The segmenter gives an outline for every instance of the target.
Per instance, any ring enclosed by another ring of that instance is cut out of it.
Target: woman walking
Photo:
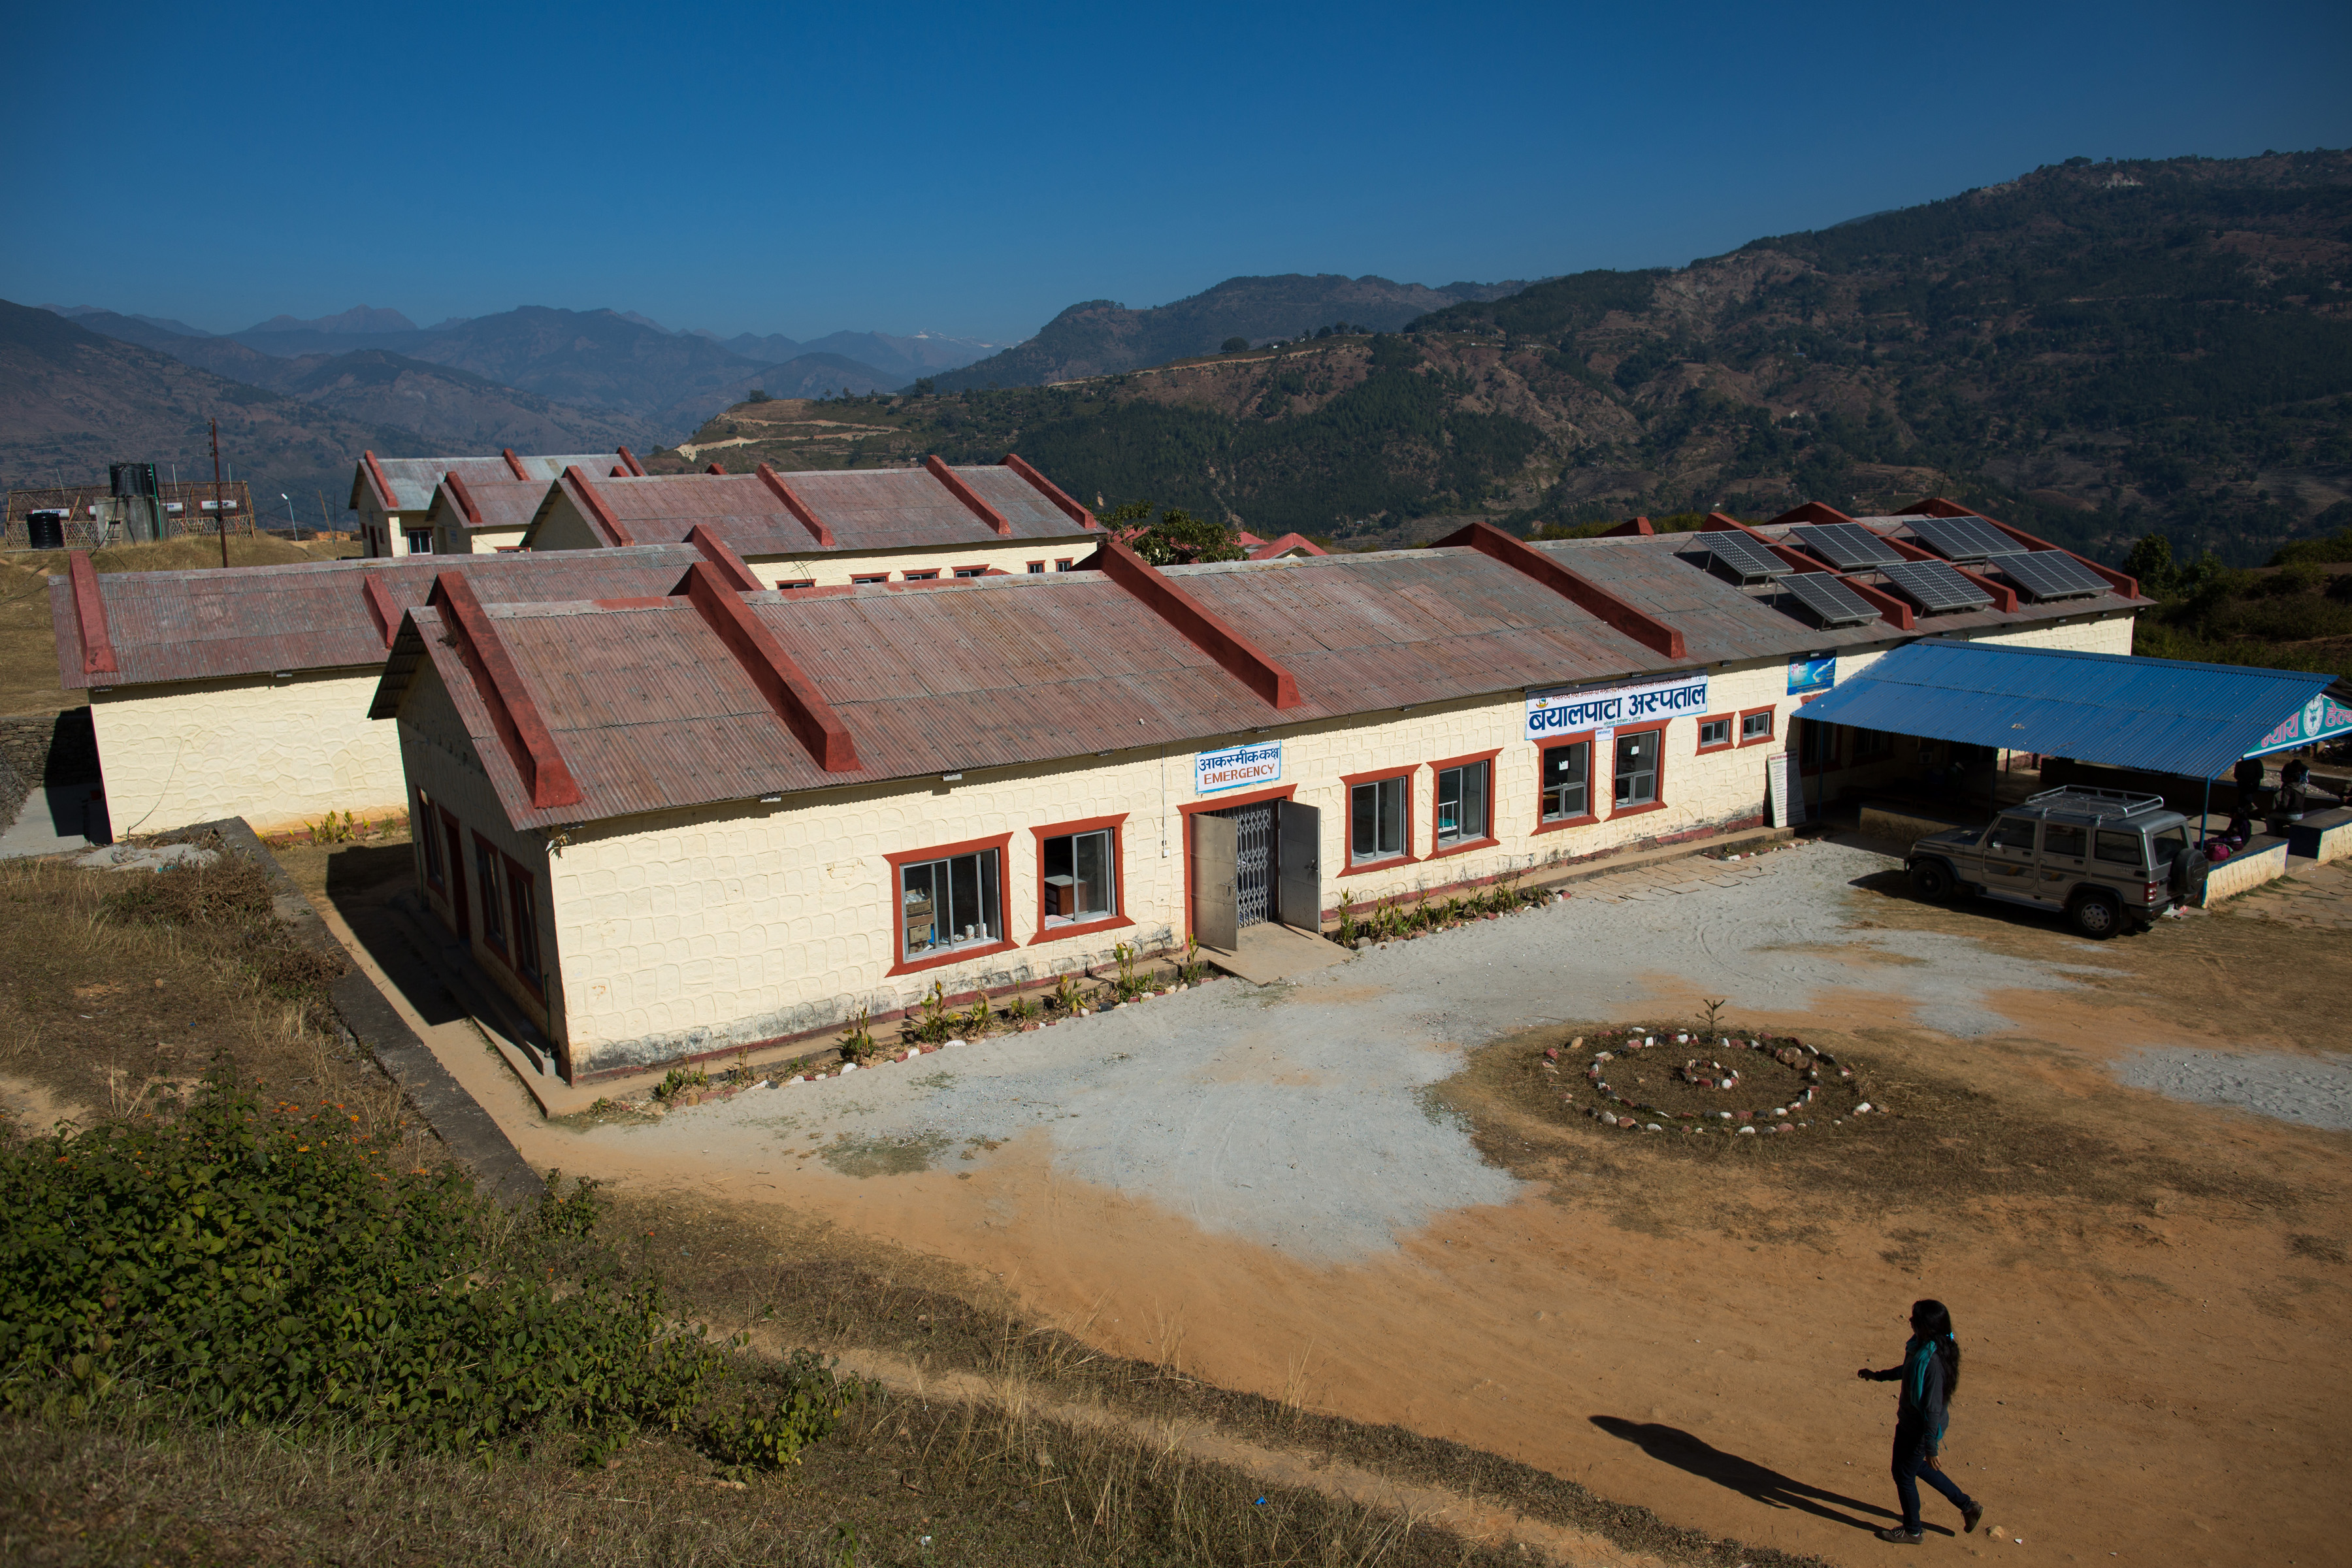
[[[1960,1358],[1948,1309],[1939,1301],[1925,1300],[1914,1303],[1910,1317],[1911,1334],[1901,1366],[1883,1371],[1861,1369],[1856,1375],[1870,1382],[1900,1381],[1897,1417],[1891,1464],[1903,1511],[1901,1526],[1876,1530],[1879,1539],[1896,1543],[1918,1543],[1924,1541],[1917,1481],[1924,1479],[1961,1511],[1965,1531],[1974,1531],[1984,1510],[1942,1471],[1938,1455],[1950,1400],[1957,1389]]]

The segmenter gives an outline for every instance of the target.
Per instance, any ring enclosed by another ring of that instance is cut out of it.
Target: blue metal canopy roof
[[[2246,754],[2299,744],[2332,724],[2329,674],[2238,667],[1933,638],[1894,650],[1801,711],[1806,720],[2050,754],[2086,762],[2197,777],[2215,777]]]

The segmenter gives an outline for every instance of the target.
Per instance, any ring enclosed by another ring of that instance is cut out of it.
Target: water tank
[[[150,463],[118,463],[110,466],[110,493],[118,498],[157,497],[160,491],[155,464]]]
[[[29,549],[47,551],[64,549],[64,514],[60,510],[34,510],[27,515]]]

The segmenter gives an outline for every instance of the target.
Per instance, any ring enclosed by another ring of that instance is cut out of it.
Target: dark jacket
[[[1937,1457],[1948,1422],[1946,1366],[1936,1340],[1915,1336],[1906,1345],[1903,1366],[1872,1374],[1876,1381],[1900,1381],[1898,1402],[1898,1434],[1916,1433],[1916,1450],[1927,1458]]]

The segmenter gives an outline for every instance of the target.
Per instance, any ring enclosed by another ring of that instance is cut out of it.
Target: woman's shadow
[[[1831,1504],[1894,1521],[1900,1517],[1893,1510],[1796,1480],[1767,1467],[1716,1448],[1687,1432],[1662,1424],[1640,1424],[1606,1415],[1589,1418],[1601,1431],[1633,1444],[1652,1458],[1738,1492],[1766,1506],[1797,1510],[1859,1530],[1876,1530],[1875,1521],[1855,1517]]]

